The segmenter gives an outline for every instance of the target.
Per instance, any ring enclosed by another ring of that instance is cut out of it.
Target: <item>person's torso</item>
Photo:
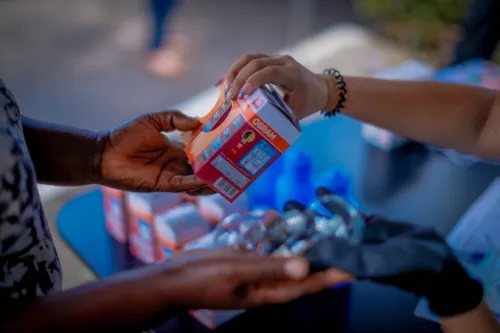
[[[61,288],[61,270],[58,258],[44,214],[37,188],[35,171],[23,135],[20,112],[14,98],[0,80],[0,302],[18,299],[29,299],[43,296]]]

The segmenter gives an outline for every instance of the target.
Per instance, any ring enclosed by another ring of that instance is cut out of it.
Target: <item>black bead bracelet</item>
[[[326,117],[332,117],[338,114],[344,106],[346,99],[347,91],[347,87],[343,77],[339,71],[335,69],[331,68],[332,69],[325,69],[323,72],[324,74],[333,76],[336,82],[336,86],[339,92],[338,101],[335,107],[331,110],[322,110],[321,113]]]

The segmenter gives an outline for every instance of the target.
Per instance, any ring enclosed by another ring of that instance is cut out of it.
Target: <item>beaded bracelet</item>
[[[337,102],[334,108],[329,110],[322,110],[321,113],[326,117],[332,117],[338,114],[344,106],[346,100],[347,90],[346,83],[343,77],[339,71],[335,69],[331,68],[332,69],[326,69],[322,72],[326,75],[329,75],[335,77],[336,84],[339,94]],[[330,104],[329,102],[327,108]],[[328,87],[331,88],[333,87]]]

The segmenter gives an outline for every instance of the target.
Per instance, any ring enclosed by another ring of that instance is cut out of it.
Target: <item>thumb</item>
[[[199,120],[196,118],[188,116],[179,111],[165,111],[159,113],[153,114],[152,117],[159,130],[168,132],[178,130],[183,132],[195,130],[200,124]]]
[[[286,280],[303,280],[309,273],[309,265],[307,259],[300,257],[292,257],[288,258],[280,257],[249,257],[245,258],[241,258],[239,268],[240,268],[240,272],[248,282],[266,282]]]

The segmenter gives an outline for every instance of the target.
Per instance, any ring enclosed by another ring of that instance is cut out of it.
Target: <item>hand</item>
[[[268,304],[288,302],[305,295],[321,291],[338,282],[329,272],[322,272],[309,276],[308,263],[303,258],[263,257],[241,251],[228,249],[220,250],[202,250],[184,251],[173,255],[167,260],[168,266],[167,274],[172,276],[169,288],[175,304],[182,309],[231,309],[248,308]]]
[[[389,221],[378,217],[367,217],[364,240],[358,244],[351,244],[346,240],[334,237],[327,238],[320,241],[313,246],[303,255],[310,261],[313,268],[321,270],[331,269],[339,274],[344,272],[358,279],[367,279],[375,282],[397,287],[421,297],[427,297],[431,309],[442,318],[467,312],[477,307],[481,302],[483,295],[483,291],[480,283],[471,278],[455,257],[453,252],[442,238],[434,230],[405,223]]]
[[[233,99],[237,98],[240,92],[247,95],[252,93],[261,86],[267,84],[272,84],[282,87],[285,92],[284,100],[300,120],[318,111],[322,110],[327,106],[328,100],[328,84],[325,76],[321,75],[317,75],[313,73],[289,56],[270,56],[259,54],[244,56],[234,63],[228,72],[226,78],[230,88],[227,97]]]
[[[185,155],[183,144],[168,141],[160,132],[170,132],[177,130],[185,132],[194,130],[199,124],[198,120],[187,116],[177,111],[167,111],[159,113],[144,115],[123,126],[113,130],[102,137],[103,149],[100,161],[101,184],[125,190],[140,192],[188,192],[192,194],[212,193],[212,190],[194,175]]]

